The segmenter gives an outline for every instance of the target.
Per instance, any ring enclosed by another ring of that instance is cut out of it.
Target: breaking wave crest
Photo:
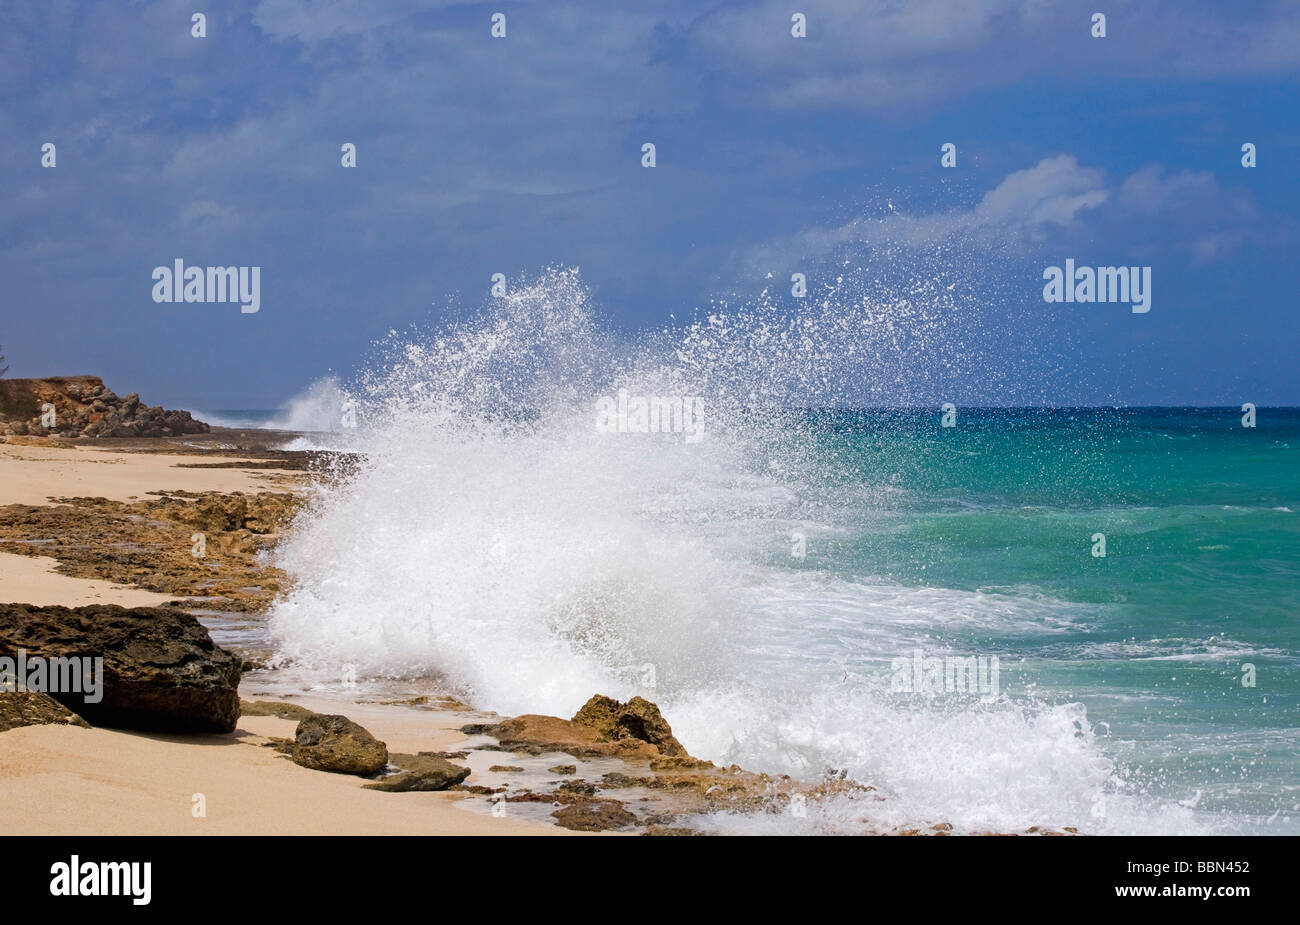
[[[891,693],[888,661],[923,642],[932,648],[955,613],[977,623],[1048,634],[1085,617],[1062,604],[965,591],[897,586],[870,574],[812,570],[790,555],[791,536],[834,539],[848,507],[858,512],[887,504],[890,489],[855,482],[827,434],[815,432],[800,408],[847,402],[846,386],[902,374],[901,354],[950,355],[952,305],[942,281],[890,303],[844,291],[791,314],[763,300],[630,342],[601,328],[576,270],[553,270],[492,301],[479,315],[430,331],[388,338],[378,361],[347,390],[356,400],[356,429],[345,436],[364,460],[349,478],[321,486],[277,555],[296,585],[272,610],[272,630],[281,656],[336,678],[346,665],[369,677],[436,677],[482,709],[570,715],[596,691],[624,699],[638,692],[657,701],[692,755],[813,779],[834,767],[877,787],[884,801],[824,803],[803,820],[719,820],[719,826],[812,826],[821,831],[858,831],[864,819],[893,824],[946,821],[961,829],[1076,826],[1086,831],[1172,831],[1194,829],[1190,814],[1131,794],[1078,704],[1048,704],[1004,693],[992,702],[938,703]],[[596,426],[601,397],[618,407],[625,396],[699,399],[699,440],[682,429],[646,434]]]

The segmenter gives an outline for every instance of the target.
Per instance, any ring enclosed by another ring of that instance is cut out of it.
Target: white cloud
[[[958,241],[964,246],[1026,252],[1054,233],[1096,224],[1108,240],[1131,234],[1133,246],[1148,250],[1151,244],[1141,229],[1154,220],[1162,224],[1162,239],[1170,250],[1183,250],[1197,260],[1219,259],[1249,240],[1258,224],[1259,210],[1247,193],[1223,189],[1210,172],[1169,172],[1159,165],[1148,165],[1112,187],[1100,170],[1080,165],[1074,155],[1060,154],[1006,176],[972,208],[913,214],[892,209],[880,217],[863,215],[841,225],[808,227],[793,235],[768,241],[743,251],[736,261],[750,271],[766,271],[810,258],[824,258],[845,247],[925,247]]]

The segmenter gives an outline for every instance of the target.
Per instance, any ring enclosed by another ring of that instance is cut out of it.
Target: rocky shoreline
[[[127,501],[82,496],[48,498],[49,503],[0,505],[0,552],[55,558],[62,573],[158,591],[175,599],[165,607],[0,605],[0,659],[103,656],[103,701],[88,705],[80,695],[0,691],[0,732],[42,725],[135,730],[232,742],[246,741],[244,717],[267,717],[295,724],[292,736],[274,734],[257,743],[301,768],[356,780],[358,788],[390,794],[447,793],[490,817],[509,815],[572,831],[675,835],[710,834],[719,818],[813,815],[827,801],[855,816],[854,830],[901,835],[949,835],[952,828],[942,821],[910,827],[873,827],[870,809],[884,799],[871,784],[832,774],[811,782],[716,765],[689,755],[656,705],[637,696],[624,703],[596,692],[573,717],[485,715],[458,701],[425,696],[385,702],[384,710],[404,711],[416,724],[432,710],[451,721],[448,746],[426,750],[396,750],[350,717],[347,702],[315,710],[283,699],[268,682],[280,675],[253,652],[223,649],[196,616],[211,608],[257,617],[289,586],[287,576],[261,561],[304,503],[297,492],[152,491]],[[316,477],[339,477],[339,468],[302,466]],[[20,436],[9,441],[55,445],[53,440]],[[207,547],[202,557],[193,554],[198,535]],[[1019,834],[1075,834],[1034,829]],[[212,453],[189,445],[186,455]]]

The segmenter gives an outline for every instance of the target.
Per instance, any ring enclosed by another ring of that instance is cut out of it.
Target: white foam
[[[366,456],[353,479],[321,487],[277,556],[296,584],[271,613],[279,653],[333,678],[348,665],[371,677],[438,676],[485,710],[571,714],[592,694],[653,696],[692,754],[761,769],[818,777],[826,767],[846,768],[888,798],[866,806],[844,801],[820,809],[826,830],[852,829],[869,808],[873,825],[944,820],[962,828],[1011,829],[1053,824],[1102,831],[1189,830],[1192,818],[1129,795],[1078,705],[1044,705],[1007,691],[997,703],[930,703],[891,695],[870,662],[901,654],[920,639],[938,650],[948,624],[1054,634],[1079,626],[1080,611],[1050,600],[897,585],[828,574],[773,561],[772,549],[788,542],[791,525],[833,534],[835,526],[808,515],[823,498],[825,465],[795,419],[778,411],[796,395],[816,402],[847,339],[864,339],[852,318],[826,317],[792,334],[769,318],[716,317],[653,346],[617,347],[594,326],[577,274],[565,270],[516,288],[475,320],[390,347],[390,363],[362,378],[354,446]],[[595,429],[594,398],[622,387],[636,394],[700,395],[707,401],[707,439],[691,444],[675,434],[609,434]]]

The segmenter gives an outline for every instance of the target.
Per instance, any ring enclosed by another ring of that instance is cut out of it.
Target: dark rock
[[[592,796],[596,793],[597,789],[596,785],[580,779],[572,779],[561,782],[557,789],[559,791],[582,795]]]
[[[577,774],[577,766],[571,764],[567,765],[557,765],[547,769],[551,773],[566,776],[571,776]]]
[[[620,828],[636,823],[636,816],[626,810],[621,802],[613,801],[604,801],[589,800],[562,807],[551,814],[562,827],[579,831],[602,831]]]
[[[240,678],[239,657],[215,645],[204,627],[193,616],[173,608],[125,608],[112,605],[93,605],[75,608],[0,603],[0,656],[16,658],[20,648],[31,658],[103,657],[103,700],[88,704],[82,692],[51,692],[52,696],[94,725],[165,732],[230,732],[235,728],[240,708],[237,690]]]
[[[382,770],[388,762],[387,746],[358,724],[341,715],[314,714],[300,722],[296,730],[292,758],[295,763],[307,768],[335,773],[370,775]]]
[[[72,725],[88,728],[90,724],[45,693],[18,691],[0,691],[0,732],[24,726],[51,724]]]

